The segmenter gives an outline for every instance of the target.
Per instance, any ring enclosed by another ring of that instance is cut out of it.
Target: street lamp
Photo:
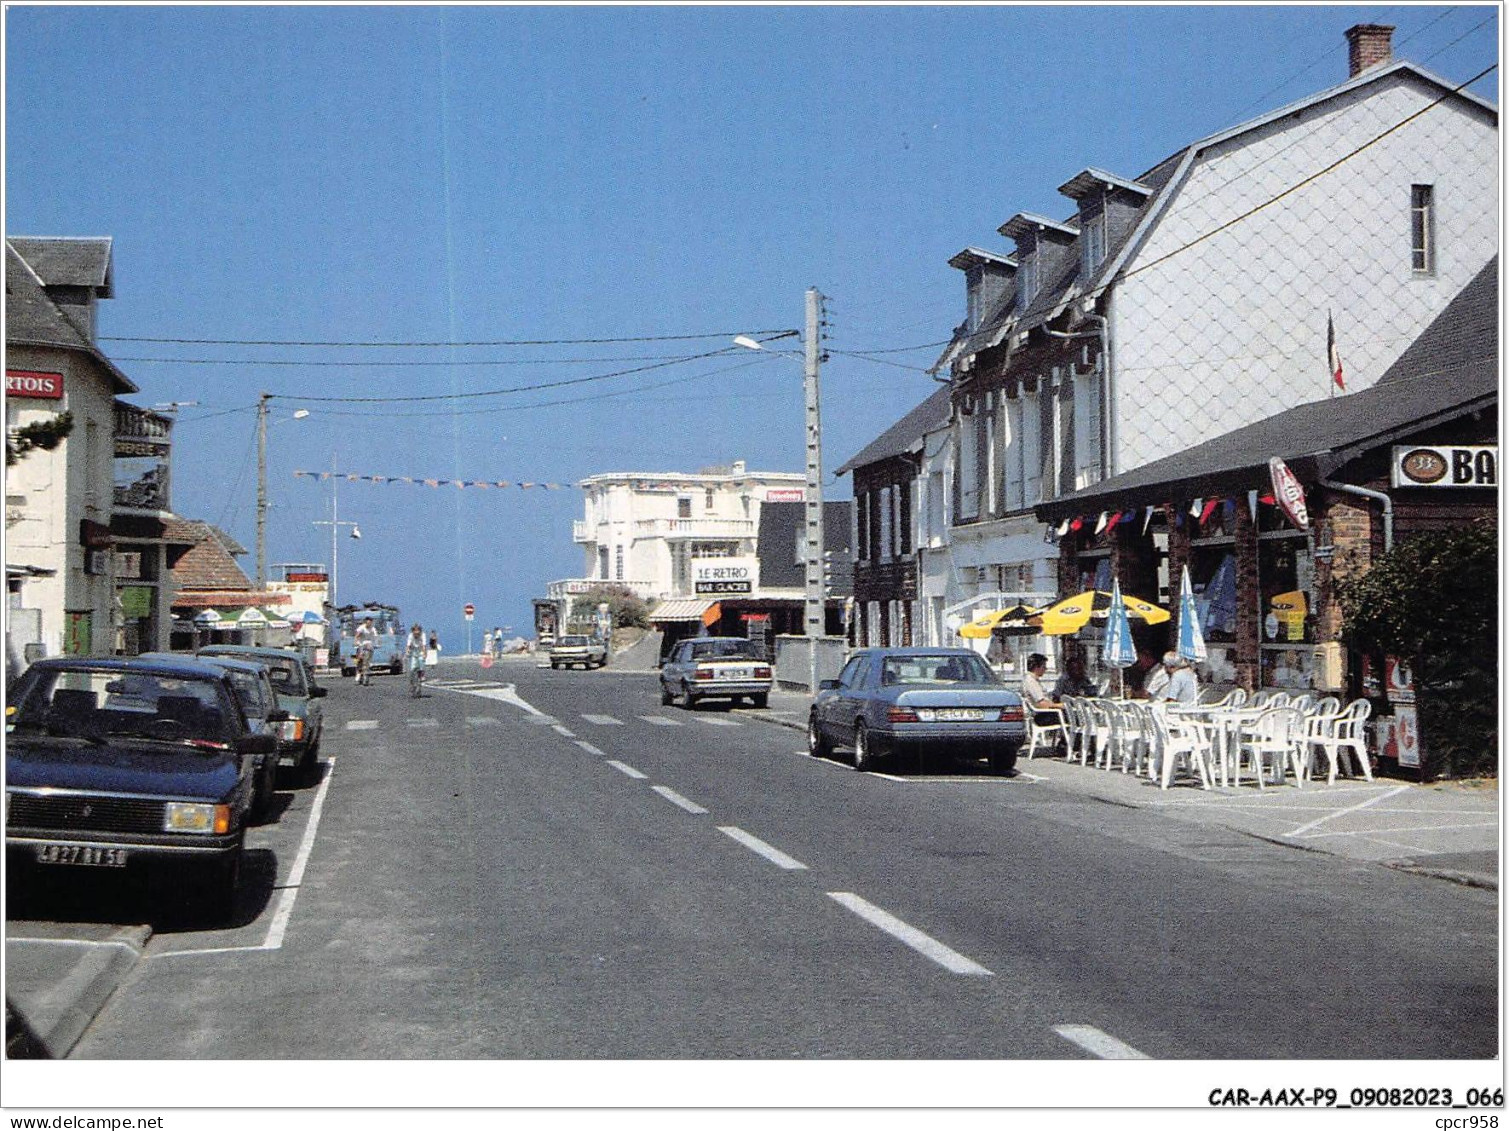
[[[814,287],[806,290],[806,319],[804,340],[806,485],[805,496],[805,550],[804,633],[809,639],[811,689],[815,694],[818,683],[818,639],[825,635],[826,605],[823,582],[823,554],[824,544],[822,486],[820,393],[819,372],[821,356],[819,341],[820,304],[823,298]],[[793,355],[770,349],[763,343],[744,335],[733,337],[734,344],[743,348],[767,352],[794,359]]]
[[[266,583],[266,513],[269,505],[267,495],[267,467],[266,448],[269,404],[272,394],[264,392],[259,395],[258,407],[258,481],[256,511],[256,584],[259,591],[264,590]],[[299,420],[310,416],[309,410],[300,409],[293,412],[292,419]]]

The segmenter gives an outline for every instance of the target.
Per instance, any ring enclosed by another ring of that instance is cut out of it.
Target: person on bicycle
[[[421,626],[416,623],[411,626],[411,630],[405,645],[405,666],[411,676],[411,682],[423,681],[426,662],[427,643]]]
[[[370,669],[377,636],[371,617],[369,615],[357,629],[355,634],[356,665],[359,684],[370,685]]]

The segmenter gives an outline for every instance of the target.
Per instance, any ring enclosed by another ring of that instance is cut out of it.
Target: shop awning
[[[704,599],[663,600],[650,614],[649,619],[653,622],[701,622],[708,625],[710,613],[712,622],[716,621],[721,613],[718,602]]]

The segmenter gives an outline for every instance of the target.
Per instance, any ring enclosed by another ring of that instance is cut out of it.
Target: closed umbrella
[[[994,635],[1036,635],[1042,631],[1035,621],[1043,610],[1027,604],[1018,604],[1004,609],[992,610],[959,628],[960,635],[969,639],[986,639]]]
[[[1103,622],[1108,618],[1114,593],[1101,590],[1092,590],[1063,599],[1041,613],[1040,630],[1044,635],[1068,635],[1079,631],[1092,620]],[[1136,597],[1122,594],[1121,598],[1127,617],[1135,617],[1150,625],[1162,623],[1170,619],[1170,613],[1158,606]],[[1119,583],[1114,587],[1119,591]]]
[[[1207,651],[1194,597],[1187,563],[1182,569],[1177,652],[1192,662],[1203,662],[1207,657]]]
[[[1105,667],[1118,669],[1118,695],[1124,695],[1124,685],[1121,670],[1136,662],[1136,654],[1131,635],[1128,609],[1119,588],[1119,580],[1113,578],[1113,589],[1107,615],[1105,637],[1101,652],[1101,660]]]

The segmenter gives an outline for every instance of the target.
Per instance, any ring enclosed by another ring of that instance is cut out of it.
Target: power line
[[[108,341],[168,344],[363,348],[443,348],[459,347],[611,344],[662,341],[682,341],[732,337],[739,334],[785,337],[797,336],[800,331],[784,329],[746,330],[739,329],[724,332],[672,335],[633,336],[609,338],[547,339],[511,339],[478,341],[364,341],[275,340],[180,338],[125,336],[100,336],[99,340]]]
[[[673,360],[684,355],[623,355],[612,357],[490,359],[457,359],[418,361],[379,361],[367,360],[321,361],[277,359],[233,359],[145,357],[114,357],[116,362],[216,366],[289,367],[327,368],[331,367],[362,368],[460,367],[590,364],[629,361]]]

